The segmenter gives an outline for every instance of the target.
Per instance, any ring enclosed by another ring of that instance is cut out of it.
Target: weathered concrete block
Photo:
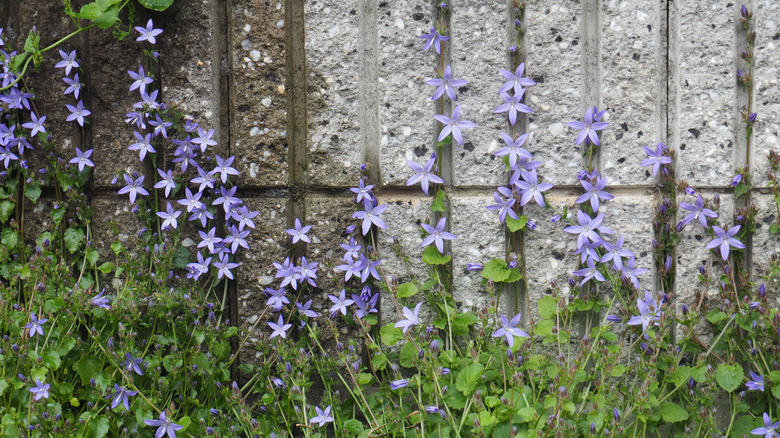
[[[382,1],[378,15],[379,53],[379,91],[382,101],[380,108],[381,149],[380,164],[383,185],[403,186],[412,173],[405,161],[427,162],[433,152],[434,104],[431,100],[432,88],[424,82],[433,75],[433,67],[439,65],[439,55],[431,48],[427,54],[422,51],[425,43],[417,37],[429,32],[431,26],[429,5],[407,0],[397,0],[391,4]]]
[[[757,122],[754,126],[754,139],[752,145],[753,154],[751,158],[754,186],[758,187],[765,186],[767,179],[766,174],[772,170],[766,157],[770,149],[780,150],[778,142],[780,135],[780,121],[778,117],[780,113],[780,35],[780,4],[773,2],[758,2],[755,9],[756,41],[754,76],[754,98],[753,111],[758,113]]]
[[[545,179],[552,184],[576,184],[576,172],[583,166],[579,147],[573,144],[578,133],[566,125],[569,121],[582,119],[584,114],[581,103],[582,93],[580,35],[582,13],[580,4],[562,0],[534,0],[526,2],[527,26],[526,40],[528,53],[526,61],[527,75],[538,83],[527,91],[526,102],[534,111],[529,120],[529,140],[526,148],[543,164]]]
[[[685,2],[676,4],[678,27],[676,35],[678,48],[676,73],[678,92],[677,125],[671,128],[679,143],[673,147],[678,151],[677,176],[696,186],[724,186],[729,184],[735,168],[740,165],[735,162],[735,134],[740,127],[734,125],[734,116],[736,97],[736,67],[734,63],[735,14],[733,3],[723,0],[705,3]]]
[[[111,243],[118,240],[131,253],[139,250],[138,245],[139,241],[138,234],[143,227],[142,223],[131,210],[132,206],[125,197],[107,196],[109,197],[97,197],[92,200],[91,205],[93,212],[92,228],[93,242],[96,246],[102,258],[111,258],[113,253],[110,247]]]
[[[235,150],[230,151],[236,155],[237,168],[243,171],[240,180],[242,184],[258,186],[286,186],[289,171],[287,134],[285,81],[287,77],[284,31],[285,21],[284,1],[234,0],[232,4],[231,50],[233,58],[233,72],[231,76],[234,100],[231,104],[234,120]]]
[[[509,132],[507,114],[493,114],[493,110],[505,102],[499,97],[498,92],[505,80],[498,70],[502,68],[509,68],[507,52],[511,43],[507,29],[507,2],[503,0],[489,0],[482,2],[465,2],[453,6],[451,19],[452,39],[452,63],[453,77],[468,80],[469,84],[459,90],[457,103],[462,104],[462,119],[475,122],[479,126],[463,133],[464,141],[463,147],[453,142],[452,147],[454,185],[462,186],[491,186],[501,184],[506,179],[502,162],[491,154],[503,146],[500,135],[501,131]]]
[[[351,218],[352,214],[361,208],[348,198],[334,198],[315,197],[306,199],[307,224],[313,226],[310,236],[312,244],[307,245],[308,258],[312,261],[322,262],[327,256],[334,266],[338,266],[345,251],[338,245],[342,243],[349,244],[350,236],[355,237],[357,242],[361,242],[360,222]],[[317,282],[318,286],[324,293],[337,295],[344,286],[344,273],[339,271],[334,272],[335,277],[326,276],[326,271],[322,271]],[[353,224],[357,224],[357,230],[348,237],[346,233],[346,228]],[[329,307],[333,304],[323,296],[324,303]],[[366,243],[360,243],[365,250]]]
[[[768,274],[770,263],[770,258],[774,255],[780,254],[780,236],[769,232],[770,226],[778,221],[776,207],[772,195],[762,195],[755,192],[752,197],[752,202],[758,209],[755,226],[756,230],[752,240],[752,262],[753,270],[751,274],[751,280],[757,284],[766,283],[767,297],[780,297],[780,282],[776,277],[768,281],[761,277]],[[775,306],[780,305],[780,302],[775,301]]]
[[[663,44],[659,33],[661,20],[666,21],[666,14],[655,2],[630,0],[606,2],[602,5],[601,58],[602,97],[603,105],[611,114],[609,127],[601,132],[601,167],[605,174],[609,174],[614,184],[629,185],[653,184],[652,175],[648,178],[640,163],[643,158],[641,144],[654,148],[659,141],[665,141],[661,123],[666,121],[666,114],[658,111],[665,102],[666,78],[658,68],[659,62],[666,63]]]
[[[287,254],[287,234],[283,231],[286,227],[286,199],[282,198],[273,199],[267,198],[249,198],[244,201],[249,209],[259,211],[259,215],[253,221],[259,227],[251,232],[247,240],[251,250],[240,250],[235,261],[241,264],[234,272],[238,285],[237,290],[239,325],[247,324],[244,335],[249,335],[248,347],[240,359],[243,363],[257,358],[251,346],[259,342],[258,334],[265,331],[267,337],[269,328],[266,323],[274,318],[266,306],[267,296],[263,291],[266,287],[277,288],[280,280],[274,278],[276,273],[273,262],[281,263]],[[248,330],[257,323],[255,330]]]
[[[453,196],[451,200],[452,211],[449,218],[452,233],[459,237],[452,242],[452,260],[454,296],[457,302],[462,302],[464,312],[474,307],[478,308],[487,304],[488,294],[482,284],[482,278],[480,272],[469,272],[465,270],[467,263],[478,262],[486,263],[495,258],[505,258],[505,238],[504,231],[505,227],[494,212],[487,210],[485,207],[494,203],[492,197],[486,195],[480,196],[467,196]],[[501,299],[506,301],[506,296]]]
[[[360,80],[367,80],[359,77],[358,41],[359,35],[357,8],[357,0],[343,1],[323,0],[307,2],[305,19],[306,43],[306,52],[309,64],[309,150],[310,154],[309,173],[310,182],[317,186],[334,186],[355,184],[359,176],[359,165],[364,160],[360,145],[359,121],[360,123],[358,85]]]

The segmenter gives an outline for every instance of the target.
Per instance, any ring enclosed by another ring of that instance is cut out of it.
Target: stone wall
[[[151,17],[164,31],[158,42],[162,96],[201,123],[216,130],[221,149],[236,157],[241,176],[240,196],[260,212],[250,254],[243,256],[232,311],[242,321],[253,318],[263,307],[262,287],[273,282],[272,262],[285,258],[285,229],[297,216],[314,225],[311,257],[338,256],[351,210],[349,188],[358,181],[360,163],[368,163],[380,202],[389,203],[387,231],[380,233],[379,249],[391,259],[392,236],[398,235],[411,256],[420,254],[417,221],[425,218],[428,199],[417,187],[404,186],[411,173],[405,160],[425,161],[434,148],[436,107],[429,97],[434,90],[423,82],[432,77],[439,58],[418,39],[437,20],[435,3],[419,0],[179,0],[164,14],[138,10],[139,23]],[[517,48],[537,85],[527,90],[526,101],[536,111],[519,124],[531,136],[526,146],[543,164],[539,174],[556,186],[547,196],[553,205],[571,205],[580,192],[575,173],[584,165],[567,121],[581,119],[588,105],[606,109],[608,123],[596,161],[616,198],[605,206],[609,225],[624,236],[640,267],[652,269],[651,218],[661,198],[649,169],[641,167],[644,146],[664,142],[677,152],[677,174],[706,195],[720,194],[728,222],[733,200],[732,175],[748,156],[739,113],[749,98],[738,86],[736,72],[740,65],[739,5],[727,0],[526,0],[525,30]],[[466,118],[480,125],[465,134],[465,143],[443,156],[448,187],[451,229],[460,237],[452,246],[456,296],[467,306],[484,298],[477,275],[465,272],[465,264],[503,255],[506,236],[494,213],[486,211],[495,187],[507,178],[495,156],[505,119],[491,113],[499,104],[500,68],[511,68],[509,50],[515,37],[512,0],[456,0],[448,3],[446,59],[458,77],[470,81],[458,94]],[[64,121],[61,72],[52,68],[58,56],[55,50],[46,54],[44,67],[29,79],[67,156],[77,143],[94,148],[95,174],[92,197],[104,213],[133,224],[126,203],[109,183],[117,168],[139,167],[131,150],[132,130],[122,120],[133,99],[127,92],[126,70],[136,69],[142,53],[131,37],[117,42],[107,31],[93,30],[66,44],[84,60],[85,104],[95,115],[83,136]],[[759,115],[750,156],[757,187],[766,185],[767,151],[776,146],[780,125],[780,3],[774,0],[747,0],[748,7],[756,13],[758,39],[753,104]],[[550,222],[551,214],[531,205],[524,211],[539,225],[525,240],[531,299],[547,294],[551,278],[564,283],[576,265],[575,241]],[[53,41],[73,29],[57,1],[48,0],[0,1],[0,17],[19,48],[31,26],[38,24],[44,42]],[[689,229],[678,253],[677,296],[688,298],[699,266],[709,256],[698,236]],[[751,249],[757,273],[779,246],[766,230],[774,215],[771,195],[756,188],[752,197],[761,208]],[[658,281],[646,274],[641,285],[652,289]]]

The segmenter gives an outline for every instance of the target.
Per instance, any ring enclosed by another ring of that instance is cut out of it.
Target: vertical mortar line
[[[661,142],[668,145],[668,99],[667,66],[669,56],[668,51],[668,6],[665,0],[655,0],[655,17],[653,38],[655,46],[655,67],[656,71],[655,86],[656,95],[655,100],[655,134],[654,143]],[[659,263],[664,263],[661,261],[652,265],[653,286],[655,291],[661,290],[662,280],[660,276]],[[667,194],[656,189],[655,194],[660,194],[660,203]],[[654,226],[653,237],[657,235],[657,230]],[[665,291],[669,294],[674,291]],[[674,273],[674,268],[670,272]]]
[[[0,0],[0,22],[3,28],[8,28],[11,21],[12,15],[10,10],[11,8],[10,3],[9,5],[10,0]],[[14,4],[18,3],[15,0]]]
[[[369,164],[369,183],[381,185],[380,162],[380,129],[378,79],[378,36],[377,21],[378,13],[377,0],[358,0],[359,37],[358,43],[359,59],[359,78],[360,118],[359,135],[362,161]]]
[[[214,89],[218,91],[214,108],[217,115],[214,127],[218,141],[226,147],[226,156],[231,156],[233,151],[233,122],[234,118],[232,114],[233,107],[232,66],[232,13],[232,0],[218,0],[212,3],[212,16],[211,23],[213,36],[212,59],[212,65],[217,67],[212,69],[212,81]],[[238,308],[238,281],[236,276],[236,281],[229,282],[228,291],[228,304],[229,318],[233,326],[240,327]],[[240,355],[238,359],[232,363],[230,371],[232,380],[239,380]],[[231,350],[234,354],[239,348],[238,338],[233,336],[230,340]]]
[[[288,164],[289,171],[288,176],[289,197],[287,212],[287,225],[292,228],[296,217],[306,218],[306,192],[308,185],[308,152],[307,133],[308,123],[307,110],[308,106],[307,85],[307,71],[305,46],[304,0],[285,0],[285,53],[288,76],[285,86],[290,92],[286,103],[287,115]],[[302,255],[302,248],[294,248],[291,256]]]
[[[680,100],[678,62],[679,48],[679,18],[677,6],[674,0],[664,0],[666,4],[666,40],[667,44],[665,65],[666,71],[666,136],[669,149],[678,152],[680,147],[679,134],[679,116]],[[675,251],[673,263],[675,267],[674,276],[675,274],[673,289],[675,300],[678,295],[678,289],[681,285],[676,281],[678,272],[677,268],[679,256]],[[673,160],[672,166],[676,183],[678,179],[679,156]],[[672,338],[676,340],[677,330],[677,325],[673,325]]]
[[[83,98],[85,107],[94,109],[92,98],[92,90],[90,86],[92,75],[92,69],[93,63],[91,57],[91,43],[90,45],[91,32],[87,31],[80,34],[76,37],[74,42],[77,50],[77,58],[81,58],[87,61],[81,64],[82,72],[80,78],[81,82],[87,86],[82,89]],[[77,129],[77,135],[74,142],[84,151],[91,148],[93,141],[93,131],[91,123],[85,123],[83,130]],[[94,177],[88,180],[86,189],[87,193],[87,201],[90,206],[94,194]]]
[[[588,107],[596,106],[603,111],[601,99],[601,52],[600,48],[601,26],[601,0],[584,0],[581,4],[582,10],[581,41],[581,74],[582,86],[581,105],[581,116]],[[598,316],[598,312],[589,312],[580,322],[580,333],[585,334],[588,328]],[[600,170],[600,149],[605,146],[593,146],[592,164],[594,169]],[[587,296],[599,293],[599,286],[590,284],[581,291]],[[583,168],[587,168],[591,162],[590,158],[583,157]]]

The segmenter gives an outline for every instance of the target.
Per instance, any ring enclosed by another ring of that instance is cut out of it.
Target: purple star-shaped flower
[[[520,205],[526,205],[533,198],[540,207],[545,207],[545,201],[542,193],[551,189],[553,185],[549,183],[539,183],[537,174],[535,168],[530,171],[521,170],[520,175],[523,180],[517,180],[513,182],[522,196],[520,201]]]
[[[167,140],[167,128],[171,127],[174,124],[171,122],[165,121],[161,119],[159,115],[155,114],[155,120],[150,120],[149,124],[154,127],[152,134],[155,138],[161,135]]]
[[[10,161],[15,161],[19,159],[17,155],[10,151],[8,147],[0,147],[0,161],[4,161],[4,168],[8,168]]]
[[[55,68],[65,68],[66,76],[69,76],[72,68],[76,68],[80,67],[80,66],[76,59],[76,51],[74,50],[68,53],[62,50],[58,50],[62,60],[55,65]]]
[[[191,213],[195,210],[204,207],[204,205],[200,200],[202,193],[200,191],[193,194],[189,188],[185,186],[185,195],[186,199],[177,200],[177,203],[186,206],[187,212]]]
[[[29,330],[29,336],[35,336],[36,334],[43,335],[44,333],[42,325],[48,321],[46,318],[40,320],[36,317],[35,313],[31,313],[31,322],[30,322],[24,326]]]
[[[153,83],[153,78],[147,76],[144,70],[142,64],[137,72],[128,69],[128,73],[134,81],[129,88],[129,92],[138,89],[142,92],[146,90],[146,85]]]
[[[396,390],[404,388],[408,386],[409,382],[408,380],[404,379],[399,379],[391,382],[390,385],[392,390]]]
[[[169,197],[171,190],[175,189],[176,185],[171,169],[165,172],[161,169],[157,169],[159,175],[161,179],[153,187],[159,189],[163,189],[166,191],[164,193],[166,198]]]
[[[205,231],[199,231],[199,234],[202,240],[198,243],[197,248],[201,248],[205,247],[209,249],[210,253],[215,253],[215,244],[218,244],[223,240],[219,237],[215,236],[216,228],[212,227],[207,234]]]
[[[226,191],[224,186],[220,186],[220,196],[213,201],[212,205],[222,205],[226,213],[229,212],[230,208],[236,203],[241,202],[235,195],[238,186],[234,186]]]
[[[354,304],[354,300],[346,298],[346,293],[344,289],[342,289],[338,297],[332,295],[328,295],[328,297],[334,304],[330,309],[331,314],[335,314],[340,312],[343,316],[347,314],[347,306]]]
[[[659,302],[653,299],[650,292],[646,290],[644,300],[637,298],[637,306],[640,314],[632,317],[627,323],[629,325],[642,325],[643,332],[647,330],[648,326],[652,324],[657,325],[661,315]]]
[[[300,277],[298,272],[290,260],[288,256],[282,264],[274,262],[273,264],[277,271],[275,278],[283,278],[280,287],[282,288],[289,284],[294,290],[297,290],[298,281]]]
[[[366,201],[373,201],[372,190],[375,185],[365,185],[363,177],[359,181],[358,187],[353,187],[349,190],[357,195],[356,199],[356,203],[360,203]]]
[[[492,111],[495,114],[507,112],[508,116],[511,125],[514,126],[516,122],[518,113],[531,113],[534,111],[525,104],[521,103],[525,90],[521,89],[520,91],[512,95],[505,93],[500,93],[500,95],[505,102]]]
[[[311,299],[304,303],[305,304],[296,303],[296,307],[300,313],[301,313],[306,316],[311,318],[315,318],[319,316],[317,313],[310,309],[312,305],[312,301]]]
[[[67,77],[63,77],[63,81],[69,86],[65,88],[64,95],[67,95],[73,93],[75,99],[78,99],[81,89],[81,84],[78,72],[76,73],[73,79]]]
[[[444,252],[443,244],[445,240],[453,240],[458,237],[449,232],[445,231],[446,221],[446,217],[442,217],[438,222],[436,228],[426,223],[421,223],[422,228],[429,234],[422,242],[421,247],[425,247],[435,242],[436,246],[440,253]]]
[[[309,420],[310,423],[315,424],[319,427],[323,427],[328,423],[335,421],[331,414],[331,406],[326,407],[324,411],[318,406],[315,406],[315,411],[317,415],[313,417]]]
[[[45,384],[39,380],[35,379],[36,386],[28,390],[34,395],[34,401],[39,401],[44,398],[49,398],[49,394],[50,384]]]
[[[212,138],[215,132],[213,129],[206,131],[199,127],[197,128],[198,136],[192,140],[192,143],[199,146],[201,150],[201,152],[205,152],[208,146],[216,146],[218,143],[214,140]],[[225,165],[229,166],[232,162],[232,156],[230,162]],[[224,176],[223,178],[223,184],[225,181]]]
[[[493,154],[496,156],[509,156],[510,169],[515,169],[519,158],[520,159],[530,160],[533,159],[533,155],[521,146],[527,141],[528,134],[524,134],[513,140],[511,136],[501,131],[501,136],[507,146],[500,149]]]
[[[292,244],[296,244],[299,240],[307,243],[311,243],[310,238],[305,234],[310,231],[312,227],[311,225],[303,226],[298,218],[295,218],[295,223],[294,228],[286,230],[286,233],[290,235],[292,240]]]
[[[124,194],[129,193],[129,197],[131,204],[135,204],[136,196],[140,194],[144,196],[149,195],[149,193],[143,186],[144,176],[140,175],[137,179],[133,180],[128,174],[123,174],[126,186],[122,187],[117,193],[121,195]]]
[[[403,308],[403,314],[405,319],[399,321],[394,324],[394,327],[398,328],[402,328],[403,333],[406,334],[409,328],[420,324],[419,316],[419,312],[422,302],[419,302],[415,307],[414,311],[410,310],[407,306]]]
[[[218,279],[220,279],[224,276],[232,280],[234,279],[233,275],[231,270],[238,267],[239,265],[238,263],[230,262],[229,257],[224,253],[220,255],[219,261],[216,261],[213,263],[214,267],[218,269]]]
[[[381,264],[381,260],[373,260],[369,259],[362,253],[360,262],[362,267],[361,278],[361,282],[365,283],[370,276],[374,277],[377,280],[382,280],[376,268]]]
[[[139,42],[143,41],[147,41],[151,44],[156,44],[156,36],[160,35],[164,31],[160,29],[155,29],[153,23],[152,19],[149,19],[145,28],[139,26],[133,27],[142,35],[135,39]]]
[[[417,163],[407,159],[407,164],[416,174],[407,180],[406,185],[410,186],[420,182],[423,191],[427,196],[430,183],[444,184],[444,180],[434,173],[432,173],[436,160],[436,154],[433,154],[432,156],[424,166],[421,166]]]
[[[110,306],[108,305],[109,299],[103,296],[106,290],[105,291],[105,287],[101,292],[90,300],[91,305],[96,307],[105,309],[110,310]]]
[[[514,219],[519,219],[519,218],[512,208],[516,200],[513,195],[512,190],[506,187],[499,186],[494,194],[494,199],[496,203],[485,208],[491,211],[498,211],[500,222],[504,224],[507,214]],[[503,200],[500,195],[506,196],[506,200]]]
[[[92,112],[84,108],[83,101],[79,100],[76,106],[68,104],[65,105],[71,113],[67,116],[66,121],[71,121],[76,120],[79,125],[83,127],[84,125],[84,118],[90,115]]]
[[[751,430],[751,434],[756,435],[764,435],[765,438],[776,438],[777,434],[774,430],[780,425],[780,421],[772,423],[770,416],[764,411],[763,416],[764,427],[761,427]]]
[[[290,324],[286,324],[282,315],[279,315],[278,319],[276,323],[272,322],[268,322],[269,327],[273,329],[273,331],[270,336],[271,339],[278,336],[284,339],[286,338],[286,332],[293,326]]]
[[[606,251],[599,261],[601,263],[612,261],[617,270],[622,270],[623,265],[622,260],[624,258],[628,259],[634,257],[634,253],[627,249],[623,249],[624,237],[621,235],[615,244],[605,241],[601,242]]]
[[[116,384],[114,384],[115,393],[104,398],[111,399],[111,409],[114,409],[122,403],[127,411],[129,411],[129,397],[137,395],[137,391],[131,391],[123,387],[121,387]]]
[[[30,137],[34,137],[37,133],[41,132],[43,133],[47,132],[43,125],[46,121],[46,117],[45,115],[39,118],[38,118],[34,112],[31,112],[31,117],[32,121],[22,124],[22,127],[26,128],[31,130]]]
[[[521,319],[521,313],[519,313],[510,320],[508,322],[506,316],[501,315],[501,321],[502,325],[500,329],[496,330],[491,336],[495,338],[504,336],[510,348],[512,348],[514,344],[514,337],[528,337],[528,334],[523,330],[516,327],[519,323]]]
[[[433,45],[437,54],[441,54],[441,42],[450,40],[448,36],[442,36],[437,30],[434,26],[431,26],[430,33],[421,36],[418,38],[426,40],[425,41],[424,51],[428,51]]]
[[[536,82],[531,79],[523,77],[524,69],[524,63],[521,63],[517,68],[514,73],[504,69],[499,70],[500,74],[508,81],[500,88],[499,93],[507,93],[509,90],[514,89],[515,94],[520,94],[524,87],[536,85]]]
[[[580,284],[582,287],[588,280],[595,278],[598,282],[603,282],[605,279],[596,267],[593,259],[590,257],[587,261],[587,267],[573,272],[573,275],[578,276],[584,277]]]
[[[638,277],[648,272],[648,269],[644,268],[639,268],[635,266],[635,257],[630,257],[627,261],[623,268],[618,270],[621,274],[621,280],[628,281],[633,284],[634,287],[638,289],[640,288]]]
[[[336,270],[340,271],[345,272],[345,282],[349,280],[352,276],[359,278],[363,269],[363,262],[359,259],[355,258],[345,259],[346,264],[342,264],[335,267]]]
[[[360,320],[371,313],[378,313],[378,309],[375,308],[380,294],[376,294],[372,296],[366,297],[362,294],[352,294],[351,296],[354,302],[358,309],[355,314]]]
[[[159,420],[145,420],[146,425],[158,428],[155,434],[155,438],[162,438],[166,433],[168,436],[168,438],[176,438],[175,432],[184,428],[183,426],[177,424],[166,418],[165,412],[164,411],[160,413]]]
[[[453,111],[452,116],[448,117],[445,115],[435,115],[434,118],[444,125],[442,130],[439,135],[437,141],[441,142],[443,140],[452,133],[453,138],[459,145],[463,145],[462,129],[471,129],[477,126],[473,121],[460,120],[461,116],[461,107],[459,103]]]
[[[599,122],[605,111],[599,112],[596,106],[587,108],[585,115],[584,121],[573,121],[568,123],[569,127],[580,130],[580,131],[575,141],[575,145],[578,145],[585,141],[587,146],[591,141],[596,147],[600,145],[597,131],[605,129],[609,124],[605,122]]]
[[[366,201],[364,204],[364,211],[358,211],[353,214],[351,218],[362,220],[362,234],[367,235],[372,225],[372,224],[382,229],[387,229],[386,225],[379,215],[386,211],[387,205],[373,206],[373,202]]]
[[[464,86],[469,83],[465,80],[452,78],[452,73],[451,68],[448,64],[445,68],[442,78],[437,78],[428,80],[425,82],[429,85],[437,87],[431,99],[432,100],[440,99],[445,93],[453,101],[457,101],[457,97],[455,93],[456,88]]]
[[[285,304],[289,304],[290,302],[286,295],[284,288],[274,289],[270,288],[266,288],[264,291],[269,297],[266,303],[273,311],[278,312],[283,310]]]
[[[163,223],[161,225],[161,230],[172,229],[176,229],[178,224],[176,219],[181,215],[181,211],[174,210],[170,202],[168,202],[166,212],[156,212],[157,216],[163,219]]]
[[[94,163],[88,158],[93,154],[93,149],[89,149],[83,152],[82,152],[78,146],[76,148],[76,157],[72,158],[69,162],[71,164],[78,164],[79,172],[83,171],[84,167],[86,166],[90,167],[94,167]]]
[[[234,225],[230,225],[229,232],[230,230],[230,235],[226,237],[221,242],[226,245],[231,245],[230,248],[231,253],[235,254],[239,246],[240,246],[246,249],[250,249],[248,243],[246,239],[250,233],[250,230],[241,231]]]
[[[752,371],[749,371],[750,378],[752,379],[747,382],[746,385],[749,390],[759,390],[764,392],[765,388],[764,383],[764,375],[758,375]]]
[[[197,254],[197,262],[189,263],[187,266],[188,273],[186,278],[192,278],[198,280],[200,276],[208,272],[208,268],[211,263],[212,257],[204,258],[202,254],[199,251]]]
[[[598,212],[600,200],[609,200],[614,199],[614,196],[604,190],[607,184],[607,178],[605,177],[597,176],[595,185],[585,179],[581,179],[580,182],[586,192],[586,193],[580,196],[575,202],[578,203],[583,203],[589,201],[594,212]]]
[[[666,146],[662,143],[659,142],[656,147],[656,150],[654,151],[646,146],[643,146],[644,151],[645,151],[649,158],[644,160],[639,164],[642,166],[653,166],[653,176],[656,177],[659,169],[662,164],[671,164],[672,162],[671,157],[665,156],[663,155],[666,150]]]
[[[132,151],[139,151],[139,158],[142,162],[144,160],[147,153],[156,153],[156,151],[151,144],[151,134],[149,133],[143,136],[135,130],[134,132],[137,142],[130,145],[128,149]]]
[[[139,375],[143,376],[143,373],[138,365],[142,363],[142,358],[133,358],[129,352],[126,352],[125,356],[125,360],[123,364],[123,369],[128,372],[133,371]]]
[[[571,226],[565,228],[564,231],[570,234],[578,234],[578,247],[582,246],[588,239],[592,242],[598,242],[602,239],[596,231],[597,230],[606,234],[612,234],[612,230],[610,228],[601,225],[604,218],[604,213],[599,214],[594,218],[592,218],[587,214],[578,209],[577,214],[579,225]]]
[[[701,195],[697,193],[697,198],[695,205],[690,203],[682,202],[679,204],[680,208],[689,212],[684,219],[680,222],[683,226],[695,220],[698,220],[701,225],[705,228],[709,229],[707,218],[717,218],[718,214],[712,210],[704,208],[704,201]]]
[[[706,248],[709,249],[720,247],[720,252],[724,262],[728,259],[730,247],[741,249],[745,249],[745,245],[735,238],[734,239],[742,225],[737,225],[726,231],[717,226],[712,226],[716,237],[712,241],[707,244]]]

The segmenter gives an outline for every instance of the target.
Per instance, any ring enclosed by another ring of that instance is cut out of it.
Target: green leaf
[[[53,370],[58,369],[61,363],[60,355],[55,350],[51,349],[43,352],[42,357],[43,364],[49,368]]]
[[[212,368],[211,364],[207,356],[203,353],[198,353],[191,359],[191,363],[195,365],[202,370],[210,373]]]
[[[2,245],[9,249],[13,249],[17,245],[18,241],[18,236],[15,230],[11,228],[7,228],[2,231],[2,237],[0,241]]]
[[[614,366],[610,372],[610,376],[617,377],[623,375],[628,369],[629,368],[625,365],[621,364],[618,364]]]
[[[463,326],[467,327],[477,322],[478,320],[477,316],[470,313],[460,313],[451,320],[453,325]]]
[[[366,385],[370,384],[373,380],[373,375],[369,373],[360,373],[358,376],[358,383],[361,385]]]
[[[707,314],[706,317],[707,320],[714,324],[728,318],[727,314],[717,309],[715,309]]]
[[[661,407],[661,415],[664,421],[671,422],[678,422],[687,420],[689,416],[687,411],[676,404],[671,402],[666,402]]]
[[[691,376],[692,371],[691,367],[687,366],[678,366],[674,373],[672,373],[670,377],[676,386],[680,386],[681,385],[688,380]]]
[[[551,296],[546,296],[538,301],[538,307],[539,313],[542,318],[551,318],[557,314],[557,300]]]
[[[507,269],[507,264],[505,260],[499,259],[494,259],[486,263],[482,272],[482,277],[491,280],[495,283],[496,282],[501,282],[508,279],[511,273],[509,269]]]
[[[770,225],[769,230],[771,234],[776,234],[780,233],[780,227],[778,227],[777,223],[774,222]]]
[[[91,247],[86,250],[86,257],[88,262],[91,267],[95,266],[99,258],[99,252],[95,249]]]
[[[412,283],[405,283],[398,286],[397,291],[397,296],[401,298],[411,297],[418,293],[418,288]]]
[[[108,28],[114,25],[119,19],[118,17],[119,13],[119,5],[115,5],[104,11],[101,16],[97,18],[92,20],[94,24],[101,28]]]
[[[31,183],[24,186],[24,191],[27,198],[34,204],[35,204],[40,197],[42,192],[40,185],[36,183]]]
[[[84,5],[76,15],[76,17],[85,19],[92,20],[99,18],[103,13],[100,6],[97,2],[92,2]]]
[[[171,354],[164,357],[162,363],[163,361],[163,368],[170,373],[174,372],[177,368],[181,366],[183,362],[181,358],[177,355]]]
[[[389,323],[381,327],[380,332],[381,339],[382,343],[388,346],[394,345],[397,341],[404,338],[401,328],[394,327],[394,323]]]
[[[353,419],[349,419],[342,423],[345,430],[350,433],[356,435],[362,434],[364,429],[362,424],[359,420]]]
[[[771,391],[774,397],[778,399],[780,399],[780,384],[774,384],[774,381],[773,384]]]
[[[79,228],[75,228],[71,227],[66,230],[64,234],[64,238],[65,244],[67,248],[71,254],[78,250],[85,236],[84,232]]]
[[[423,252],[423,262],[429,265],[443,265],[449,262],[452,256],[448,255],[442,255],[435,246],[427,246]]]
[[[418,350],[414,343],[408,341],[401,349],[399,357],[399,361],[402,366],[406,368],[410,368],[414,367],[414,362],[418,354]]]
[[[60,206],[59,208],[53,208],[50,210],[50,214],[54,223],[54,224],[58,226],[62,221],[64,217],[65,211],[65,209]]]
[[[737,418],[730,434],[730,438],[741,438],[744,436],[751,436],[750,431],[754,428],[753,421],[753,417],[750,415],[744,415]]]
[[[119,241],[115,241],[111,243],[111,248],[114,253],[118,256],[120,253],[123,247],[121,242]]]
[[[148,9],[159,11],[163,11],[172,5],[174,0],[139,0],[140,4]]]
[[[105,262],[96,268],[101,272],[104,274],[107,274],[111,272],[112,268],[112,264],[109,262]]]
[[[100,10],[105,11],[110,7],[121,2],[123,0],[96,0],[96,2],[99,6]]]
[[[732,392],[741,385],[743,378],[743,371],[741,366],[736,365],[720,364],[716,371],[716,380],[721,387],[728,392]]]
[[[376,370],[383,370],[386,368],[387,364],[387,359],[386,354],[382,353],[377,355],[372,356],[371,360],[373,368]]]
[[[482,374],[485,367],[480,363],[472,363],[461,370],[456,379],[456,388],[465,395],[468,395],[474,391],[477,385],[482,379]]]
[[[101,438],[105,437],[108,433],[110,426],[109,419],[104,416],[99,416],[88,421],[88,438]]]
[[[6,222],[15,209],[15,203],[7,200],[0,202],[0,222]]]
[[[436,193],[436,195],[430,207],[431,210],[435,212],[442,212],[446,211],[444,202],[446,198],[446,194],[443,189],[439,188]]]
[[[39,48],[40,36],[35,30],[31,30],[29,33],[24,45],[24,50],[26,53],[35,54],[39,52]]]
[[[174,267],[183,269],[187,267],[191,260],[190,256],[190,252],[183,245],[179,245],[173,258],[172,265]]]
[[[450,135],[449,134],[446,138],[441,141],[437,142],[436,146],[439,147],[448,145],[452,143],[452,136]]]
[[[253,372],[255,368],[253,364],[247,363],[243,363],[238,367],[239,371],[246,374],[251,373]]]
[[[84,356],[73,365],[73,369],[78,373],[82,380],[82,384],[87,385],[90,379],[94,377],[99,372],[102,370],[102,362],[97,357],[91,356]]]
[[[519,219],[515,219],[509,216],[506,217],[506,224],[511,232],[516,232],[520,230],[524,229],[529,219],[524,215],[519,217]]]
[[[749,192],[752,188],[752,186],[743,182],[739,182],[735,189],[735,199],[739,199],[742,196]]]
[[[0,396],[2,396],[7,388],[9,387],[9,385],[6,381],[5,379],[0,379]]]

